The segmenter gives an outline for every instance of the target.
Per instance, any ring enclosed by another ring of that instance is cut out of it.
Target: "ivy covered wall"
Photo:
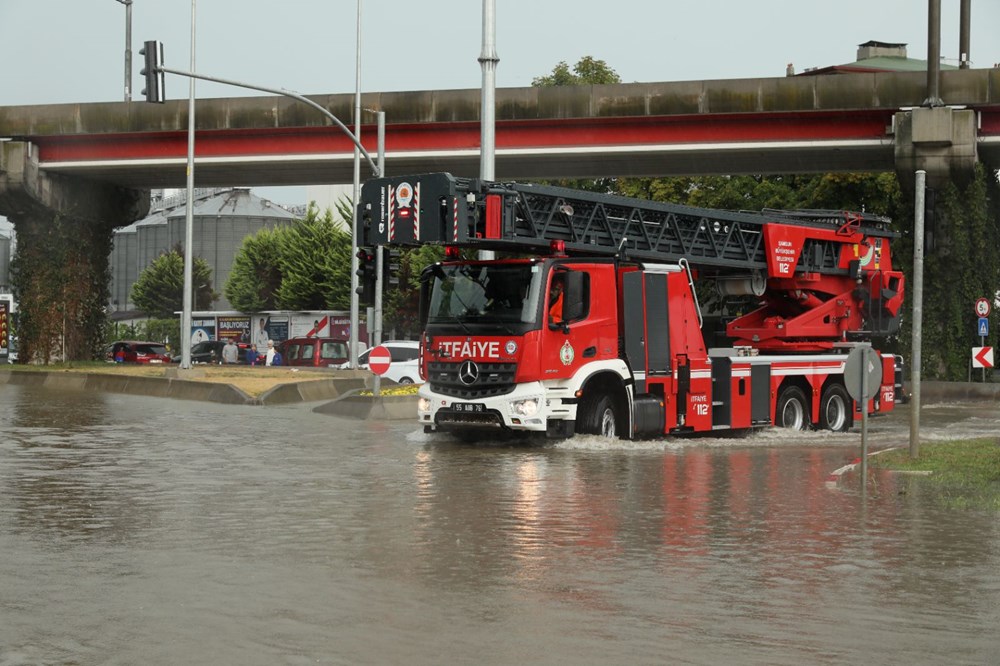
[[[60,215],[48,216],[28,216],[15,222],[18,244],[10,265],[15,297],[19,305],[19,360],[23,363],[43,363],[94,359],[99,355],[106,316],[105,308],[109,298],[110,273],[108,260],[111,249],[114,225],[109,222],[75,219]]]
[[[935,380],[965,381],[969,379],[972,347],[981,345],[977,332],[978,317],[974,311],[974,302],[983,296],[994,301],[1000,284],[1000,193],[996,173],[979,166],[972,182],[963,187],[951,183],[935,193],[936,203],[930,225],[932,244],[925,248],[924,289],[922,320],[922,377]],[[907,281],[904,327],[899,345],[907,359],[911,358],[913,293],[912,274],[912,239],[908,236],[899,244],[894,257],[905,262]],[[1000,319],[995,307],[989,318],[992,341],[996,340]],[[996,344],[987,338],[986,345]],[[976,370],[974,378],[978,379],[980,371]],[[912,203],[908,212],[912,216]]]

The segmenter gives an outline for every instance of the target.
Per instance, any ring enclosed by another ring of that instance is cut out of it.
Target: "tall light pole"
[[[193,262],[193,207],[195,128],[195,80],[192,76],[189,80],[187,173],[186,184],[186,203],[183,281],[184,286],[182,306],[181,337],[181,369],[191,369],[191,345]],[[193,73],[196,69],[195,57],[196,35],[196,0],[191,0],[191,11],[190,68]]]
[[[359,277],[357,273],[359,266],[358,250],[359,246],[359,224],[358,207],[360,191],[360,152],[359,148],[361,125],[361,97],[360,93],[361,69],[360,59],[361,27],[361,0],[357,0],[356,33],[356,84],[354,113],[355,119],[355,128],[354,135],[357,139],[354,151],[353,182],[353,194],[352,201],[353,207],[350,312],[349,368],[354,369],[358,368],[358,346],[360,303],[358,291],[359,283]]]
[[[495,0],[483,0],[482,11],[482,46],[479,61],[482,73],[481,96],[481,149],[480,178],[484,181],[489,182],[495,180],[495,73],[499,59],[496,52],[495,25]],[[479,259],[490,260],[495,259],[495,253],[491,250],[480,250]]]
[[[131,102],[132,60],[131,34],[132,18],[132,8],[133,0],[116,0],[126,6],[125,57],[124,88],[124,102]]]

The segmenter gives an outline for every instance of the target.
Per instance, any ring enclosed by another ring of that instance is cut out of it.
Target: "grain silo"
[[[205,259],[212,270],[212,287],[221,296],[212,308],[219,310],[231,309],[231,305],[222,294],[235,257],[245,237],[253,235],[262,229],[291,223],[297,217],[283,208],[253,194],[245,187],[215,190],[196,190],[192,223],[193,257]],[[182,194],[156,200],[150,216],[115,233],[115,246],[111,258],[112,280],[111,309],[122,311],[135,309],[130,297],[132,286],[143,270],[162,254],[184,245],[186,214],[186,196]]]

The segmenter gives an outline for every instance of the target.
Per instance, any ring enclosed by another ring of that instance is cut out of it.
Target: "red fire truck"
[[[421,372],[426,381],[419,393],[418,419],[427,429],[474,433],[478,428],[543,432],[552,438],[584,433],[635,438],[768,426],[848,430],[857,410],[844,385],[845,358],[854,346],[898,331],[905,279],[892,265],[888,219],[838,211],[724,212],[532,184],[486,182],[437,173],[372,180],[364,185],[359,205],[363,236],[373,245],[443,244],[446,260],[427,267],[421,278]],[[715,305],[737,297],[754,302],[751,310],[725,323],[725,346],[706,345],[699,295],[705,300],[709,281],[716,283]],[[872,413],[888,413],[894,406],[893,355],[882,353],[884,383],[865,407]],[[465,259],[460,249],[492,250],[499,259]]]

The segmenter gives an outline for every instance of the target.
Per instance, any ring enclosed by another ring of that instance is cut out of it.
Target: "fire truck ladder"
[[[767,271],[767,251],[763,231],[766,224],[792,225],[818,233],[806,233],[795,273],[847,274],[840,261],[843,246],[866,237],[892,238],[898,235],[888,229],[889,220],[873,215],[838,211],[796,211],[732,212],[686,206],[535,184],[495,183],[453,177],[445,174],[379,179],[367,182],[362,193],[362,219],[369,227],[369,243],[412,245],[431,243],[501,250],[547,252],[552,241],[563,241],[567,255],[618,255],[635,261],[676,262],[683,258],[704,272],[723,273]],[[401,206],[395,195],[402,189],[407,197]],[[382,234],[374,229],[381,220]]]

